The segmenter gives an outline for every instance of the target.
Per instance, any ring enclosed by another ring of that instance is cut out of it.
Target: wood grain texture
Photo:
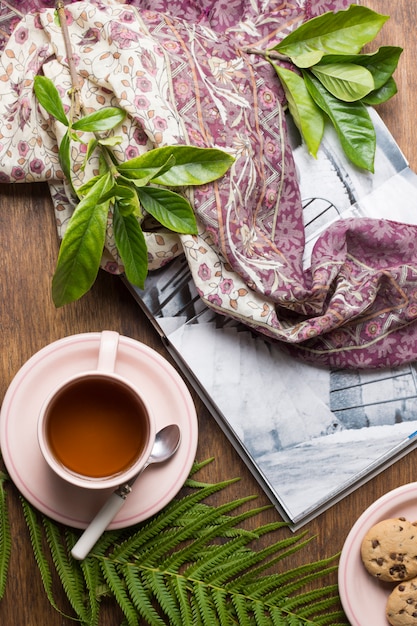
[[[118,278],[102,273],[91,292],[78,302],[57,310],[51,301],[50,284],[58,250],[58,244],[51,201],[46,184],[0,186],[0,240],[1,268],[0,291],[0,399],[4,395],[9,384],[21,365],[34,353],[52,341],[71,334],[109,329],[145,342],[170,360],[154,331]],[[417,132],[415,96],[417,89],[415,62],[417,47],[414,26],[417,21],[417,3],[409,0],[368,0],[363,3],[377,11],[391,16],[378,38],[379,44],[403,46],[405,50],[396,73],[399,93],[392,101],[380,107],[379,111],[413,167],[417,168]],[[34,561],[17,491],[12,484],[7,489],[13,535],[13,546],[9,580],[6,596],[0,604],[0,623],[18,626],[66,626],[74,623],[51,608],[45,596],[37,567]],[[310,543],[309,548],[291,559],[292,566],[334,554],[341,549],[346,536],[355,520],[373,500],[392,488],[416,479],[414,467],[417,453],[412,453],[309,524],[307,529],[318,538]],[[257,505],[268,504],[268,500],[202,404],[192,391],[197,406],[200,431],[198,453],[199,461],[214,456],[216,460],[207,467],[201,477],[210,482],[240,476],[241,480],[214,501],[258,493]],[[122,620],[118,610],[111,602],[103,606],[100,626],[116,626]],[[278,520],[280,515],[272,508],[257,519],[256,523]],[[56,583],[56,599],[65,614],[70,612],[63,593]],[[268,537],[262,543],[272,542],[277,537]],[[335,576],[327,582],[336,582]],[[280,534],[291,534],[285,530]]]

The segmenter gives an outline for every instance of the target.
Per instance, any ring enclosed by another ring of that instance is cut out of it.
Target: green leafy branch
[[[250,508],[253,497],[239,498],[217,506],[206,504],[207,499],[231,486],[235,480],[211,484],[198,481],[194,476],[208,461],[194,465],[182,493],[151,519],[132,528],[105,532],[88,557],[82,563],[72,558],[70,552],[78,537],[78,532],[55,523],[47,517],[38,513],[22,498],[22,504],[34,553],[48,599],[55,609],[60,610],[54,597],[54,581],[58,575],[74,613],[74,618],[85,626],[98,626],[102,599],[110,598],[118,604],[124,615],[123,626],[142,624],[182,626],[231,626],[236,623],[242,626],[348,626],[339,602],[337,586],[325,580],[337,570],[336,556],[288,569],[284,566],[294,553],[306,548],[312,539],[304,533],[296,535],[285,533],[285,522],[274,522],[249,530],[244,528],[245,522],[255,517],[267,507]],[[257,543],[263,537],[271,537],[268,547],[258,548]]]
[[[147,248],[141,224],[146,214],[152,215],[164,228],[183,234],[196,234],[197,227],[194,213],[188,199],[168,188],[207,184],[222,176],[232,164],[233,158],[221,150],[180,145],[158,148],[118,164],[111,149],[122,142],[121,137],[109,134],[125,119],[125,111],[115,107],[107,107],[74,120],[66,114],[59,94],[53,82],[45,76],[36,76],[34,83],[34,91],[39,102],[45,110],[67,128],[58,150],[60,162],[67,180],[72,184],[71,146],[74,142],[87,146],[83,164],[84,168],[94,152],[99,152],[99,173],[77,189],[73,188],[79,202],[70,219],[61,243],[57,264],[52,283],[52,294],[55,305],[60,306],[80,298],[91,288],[97,276],[104,247],[109,214],[112,220],[115,243],[128,279],[134,284],[143,288],[148,269]]]
[[[367,108],[385,102],[398,92],[393,76],[403,48],[392,46],[384,46],[372,53],[361,53],[362,48],[373,40],[389,17],[377,13],[363,6],[351,5],[346,11],[328,12],[306,22],[282,40],[279,44],[265,52],[253,49],[246,49],[250,53],[263,54],[273,66],[284,88],[289,111],[311,154],[315,157],[322,141],[326,119],[334,126],[346,156],[357,166],[373,172],[376,146],[376,133]]]
[[[106,233],[110,222],[113,228],[115,246],[123,264],[125,273],[130,282],[143,289],[148,269],[148,261],[146,241],[142,228],[144,218],[149,214],[164,227],[180,234],[197,234],[197,222],[191,205],[185,197],[165,187],[173,188],[207,184],[223,176],[234,161],[233,157],[220,150],[212,148],[201,148],[179,145],[152,150],[140,156],[119,164],[111,149],[122,143],[122,138],[114,133],[126,117],[121,108],[108,106],[83,116],[80,82],[72,52],[64,2],[57,0],[55,17],[61,28],[66,51],[72,86],[69,92],[71,106],[67,116],[59,93],[52,80],[44,76],[35,76],[34,91],[41,107],[67,129],[59,145],[59,159],[64,174],[77,200],[77,205],[69,221],[61,243],[56,267],[52,282],[52,297],[56,306],[61,306],[80,298],[91,288],[97,277],[105,245]],[[73,179],[72,147],[84,145],[86,154],[82,166],[83,170],[94,153],[98,157],[99,173],[79,188],[75,187]]]

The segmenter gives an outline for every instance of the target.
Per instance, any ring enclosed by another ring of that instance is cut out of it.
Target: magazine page
[[[371,477],[375,469],[385,467],[390,458],[417,443],[412,436],[417,428],[417,370],[415,364],[392,370],[330,370],[305,363],[285,353],[279,344],[270,342],[235,322],[226,323],[216,315],[209,320],[209,313],[174,330],[168,337],[170,343],[199,381],[206,394],[214,401],[222,420],[227,421],[233,435],[259,473],[259,477],[268,487],[290,520],[296,523],[311,517],[311,512],[320,512],[360,481]]]

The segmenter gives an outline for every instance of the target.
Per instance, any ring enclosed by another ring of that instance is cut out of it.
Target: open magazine
[[[143,291],[124,281],[150,319],[186,378],[194,387],[222,429],[280,513],[295,530],[408,452],[417,444],[417,362],[400,368],[383,370],[335,370],[309,364],[288,355],[281,345],[237,322],[211,311],[199,298],[185,258],[179,257],[163,268],[150,273]],[[332,130],[328,129],[316,161],[308,154],[295,129],[291,129],[293,151],[299,174],[306,234],[304,265],[308,266],[312,248],[320,233],[334,220],[357,216],[381,217],[417,224],[417,178],[379,116],[372,109],[371,113],[377,132],[377,150],[374,174],[358,170],[347,161]]]

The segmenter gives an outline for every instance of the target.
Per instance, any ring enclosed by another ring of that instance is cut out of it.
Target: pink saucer
[[[78,528],[85,528],[105,501],[111,490],[93,491],[72,486],[57,476],[44,461],[37,439],[37,419],[41,405],[49,390],[62,380],[78,372],[96,368],[100,333],[87,333],[67,337],[51,344],[39,351],[25,363],[15,376],[6,393],[0,414],[0,441],[3,458],[9,473],[16,486],[32,505],[56,521]],[[126,527],[144,520],[158,512],[175,496],[187,478],[195,457],[198,439],[198,427],[195,406],[185,383],[173,367],[155,351],[142,343],[120,335],[116,372],[135,383],[153,410],[157,430],[170,423],[177,423],[181,429],[182,437],[179,449],[175,456],[164,464],[149,466],[137,482],[123,507],[109,527],[113,529]]]
[[[389,626],[385,614],[386,601],[395,584],[382,583],[367,573],[361,561],[360,549],[363,538],[367,531],[378,522],[389,518],[404,517],[412,522],[417,521],[417,482],[407,484],[389,492],[374,502],[359,518],[352,528],[345,542],[342,552],[339,565],[339,591],[343,607],[351,626]]]

